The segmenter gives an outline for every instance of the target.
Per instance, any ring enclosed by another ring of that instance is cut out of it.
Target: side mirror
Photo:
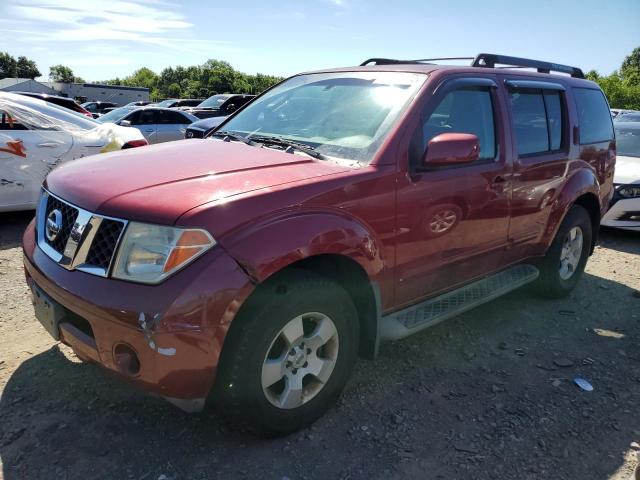
[[[126,127],[130,127],[132,125],[131,121],[127,120],[121,120],[119,123],[120,126]]]
[[[436,136],[429,141],[426,153],[423,158],[423,167],[450,166],[471,163],[478,159],[480,150],[478,136],[466,133],[445,133]]]

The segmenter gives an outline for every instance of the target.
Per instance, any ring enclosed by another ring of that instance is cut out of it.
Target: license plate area
[[[55,340],[59,340],[59,324],[61,320],[65,315],[65,311],[64,307],[56,302],[34,283],[32,283],[32,287],[34,303],[35,315],[38,320],[45,328]]]

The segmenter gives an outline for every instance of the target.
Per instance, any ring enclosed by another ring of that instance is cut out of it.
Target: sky
[[[200,65],[209,59],[227,60],[235,69],[248,73],[262,73],[286,76],[302,71],[338,66],[357,65],[368,57],[411,58],[470,56],[484,52],[526,57],[578,66],[585,71],[595,69],[604,74],[610,74],[634,48],[640,46],[640,0],[541,0],[537,1],[465,0],[246,0],[242,1],[192,0],[183,1],[157,0],[0,0],[0,50],[15,56],[23,55],[35,60],[45,79],[52,64],[70,65],[76,75],[92,81],[123,77],[142,67],[148,67],[157,72],[168,66]]]

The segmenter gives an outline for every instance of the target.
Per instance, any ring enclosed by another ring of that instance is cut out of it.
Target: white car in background
[[[614,122],[616,134],[617,153],[614,180],[615,192],[610,209],[603,218],[601,224],[605,226],[640,232],[640,122],[621,122]]]
[[[42,183],[48,173],[58,165],[64,162],[99,153],[141,146],[148,144],[138,129],[111,125],[103,125],[88,117],[45,101],[20,95],[0,92],[0,212],[7,211],[29,210],[35,208]]]

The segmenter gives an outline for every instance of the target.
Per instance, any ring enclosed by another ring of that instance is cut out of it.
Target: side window
[[[530,155],[543,154],[561,149],[563,135],[563,113],[561,92],[553,90],[531,89],[513,89],[509,92],[511,103],[513,122],[516,136],[518,156]]]
[[[131,124],[140,125],[146,125],[158,123],[156,121],[156,116],[153,110],[143,110],[137,112],[137,116],[136,120]]]
[[[92,113],[96,113],[97,111],[97,105],[94,103],[90,103],[84,107],[86,110]]]
[[[599,90],[582,88],[574,88],[573,91],[576,101],[578,113],[580,133],[580,143],[585,144],[609,141],[613,139],[613,126],[611,117],[608,106],[603,93]]]
[[[191,122],[189,119],[178,112],[162,110],[158,112],[159,114],[159,119],[158,124],[190,124]]]
[[[0,130],[8,130],[12,131],[21,130],[29,130],[26,127],[8,114],[0,110]]]
[[[493,105],[490,90],[484,87],[478,88],[467,88],[455,90],[447,93],[423,125],[423,136],[425,149],[431,139],[443,133],[468,133],[476,135],[479,139],[480,151],[480,160],[493,160],[496,155],[496,143]]]

